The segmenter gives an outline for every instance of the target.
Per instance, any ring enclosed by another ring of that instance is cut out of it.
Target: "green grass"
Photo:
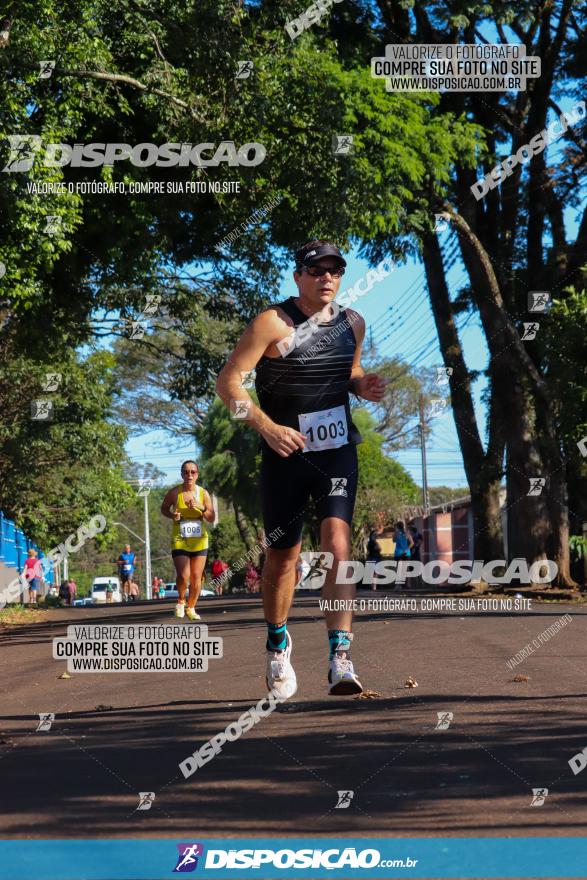
[[[43,618],[45,609],[40,607],[38,608],[26,605],[18,604],[6,608],[0,611],[0,626],[15,626],[38,622]]]

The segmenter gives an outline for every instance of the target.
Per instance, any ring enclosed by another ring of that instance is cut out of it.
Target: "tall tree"
[[[20,350],[19,340],[5,335],[0,350],[0,406],[3,416],[0,428],[0,509],[9,516],[32,538],[44,546],[58,544],[96,514],[103,514],[109,522],[131,494],[124,480],[126,430],[111,418],[111,409],[116,389],[112,374],[114,358],[106,352],[95,352],[82,359],[72,350],[65,350],[59,360],[47,359],[44,364],[38,355],[33,360]]]
[[[453,406],[467,473],[477,472],[485,489],[498,484],[504,440],[506,445],[507,505],[513,514],[508,519],[509,554],[533,560],[548,557],[558,562],[560,583],[572,583],[569,572],[567,482],[560,433],[560,401],[549,384],[542,344],[549,318],[542,319],[537,343],[522,343],[520,331],[523,318],[528,315],[528,290],[549,290],[561,300],[569,295],[568,282],[584,283],[587,264],[587,210],[583,204],[578,236],[569,243],[562,214],[568,197],[578,207],[578,194],[573,185],[585,172],[583,132],[571,126],[565,134],[564,147],[547,162],[546,150],[535,152],[524,173],[524,162],[518,162],[511,175],[479,201],[473,198],[470,190],[479,170],[468,162],[456,161],[450,191],[437,209],[446,208],[451,215],[470,282],[470,298],[480,315],[490,353],[491,397],[487,454],[481,458],[468,400],[463,399],[458,340],[447,333],[439,318],[450,319],[451,307],[446,294],[445,272],[433,235],[424,237],[423,251],[432,302],[438,312],[439,340],[447,366],[457,357],[451,383]],[[398,20],[402,23],[402,42],[453,43],[485,42],[490,28],[501,43],[523,43],[527,54],[541,57],[541,76],[529,84],[526,91],[503,93],[444,93],[437,111],[441,113],[464,113],[484,129],[487,147],[480,155],[479,167],[485,175],[505,155],[514,154],[547,126],[549,110],[561,113],[558,102],[563,95],[578,98],[582,91],[575,78],[581,53],[579,42],[585,11],[571,0],[519,3],[514,13],[509,3],[494,4],[489,14],[486,4],[449,2],[415,3],[412,15],[399,3],[378,2],[384,42],[396,42]],[[528,493],[533,476],[546,478],[545,492],[537,497]],[[484,528],[498,515],[495,509]]]

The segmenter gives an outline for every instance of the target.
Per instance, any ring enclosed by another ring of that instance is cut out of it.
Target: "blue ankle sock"
[[[329,660],[332,660],[334,653],[339,650],[349,652],[351,646],[352,636],[349,631],[341,630],[329,630],[328,633],[329,646],[330,646]]]
[[[286,626],[287,622],[279,624],[275,624],[267,622],[267,636],[266,650],[271,651],[283,651],[287,647],[286,634],[287,630]]]

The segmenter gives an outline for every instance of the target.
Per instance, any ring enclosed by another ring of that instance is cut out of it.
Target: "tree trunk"
[[[453,370],[449,378],[452,407],[466,474],[471,493],[471,501],[474,524],[474,558],[486,561],[505,558],[499,502],[499,492],[503,468],[504,441],[503,436],[503,420],[500,416],[498,402],[493,391],[490,407],[488,448],[485,454],[478,430],[471,391],[470,376],[465,363],[451,304],[439,245],[435,235],[431,233],[424,236],[423,256],[430,299],[434,315],[441,351],[445,365]]]
[[[507,435],[508,530],[508,558],[525,558],[529,565],[540,559],[552,558],[560,568],[557,583],[572,586],[568,540],[568,513],[566,507],[566,485],[564,465],[557,438],[555,415],[544,379],[524,346],[504,305],[492,264],[480,241],[462,216],[452,214],[460,233],[461,249],[488,343],[496,382],[493,392],[500,396],[507,416],[504,425]],[[548,481],[540,495],[528,495],[531,478],[544,478]],[[549,551],[558,557],[548,556]]]
[[[587,210],[583,215],[575,245],[566,249],[562,197],[555,189],[546,165],[546,155],[538,153],[531,159],[529,184],[523,182],[521,164],[479,203],[471,201],[469,187],[477,171],[457,166],[456,200],[460,214],[452,214],[459,234],[463,259],[469,275],[472,296],[479,311],[490,354],[491,398],[501,410],[501,429],[507,433],[507,456],[509,557],[523,556],[529,563],[547,556],[559,565],[559,583],[570,585],[568,542],[567,473],[561,453],[555,410],[549,399],[549,390],[538,366],[541,362],[540,343],[522,343],[511,315],[525,315],[527,289],[551,289],[552,278],[545,272],[544,257],[545,220],[549,218],[555,247],[547,268],[558,272],[559,296],[566,278],[581,286],[587,251]],[[505,130],[511,132],[511,155],[544,127],[557,71],[574,5],[572,0],[563,0],[556,11],[552,3],[543,4],[525,28],[516,17],[511,25],[520,43],[542,59],[541,75],[529,89],[503,105],[496,96],[444,94],[441,99],[442,110],[458,115],[465,111],[486,129],[490,157]],[[403,4],[377,1],[387,32],[387,41],[445,43],[457,40],[457,33],[440,28],[423,3],[415,2],[412,27],[398,35],[389,10]],[[476,435],[467,403],[458,399],[451,382],[454,415],[472,496],[477,496],[491,476],[478,472],[475,483],[475,461],[479,462],[478,435],[463,443],[463,432],[470,431]],[[529,496],[530,476],[547,479],[541,495]],[[473,41],[477,20],[473,11],[463,32],[463,42]],[[441,338],[443,317],[434,309],[445,365],[451,364]],[[525,241],[526,269],[519,269]],[[502,42],[506,42],[500,22],[495,23]],[[494,126],[493,119],[501,115],[501,126]],[[522,237],[516,232],[521,224]]]
[[[546,467],[545,475],[547,482],[545,487],[550,526],[547,539],[547,558],[554,561],[558,567],[558,574],[555,582],[557,586],[574,588],[578,586],[572,577],[570,569],[569,520],[566,464],[561,451],[555,431],[555,423],[552,411],[546,408],[540,401],[536,401],[536,429],[543,452],[542,457]]]
[[[520,380],[512,383],[517,404],[510,412],[506,459],[508,527],[508,550],[510,558],[524,558],[529,566],[537,560],[547,558],[546,553],[549,530],[548,504],[546,498],[547,486],[537,495],[528,495],[532,478],[542,478],[544,469],[542,460],[536,441],[531,408],[531,398]]]
[[[501,478],[496,480],[478,480],[470,486],[474,533],[474,559],[481,559],[487,562],[494,559],[506,559],[506,554],[504,548],[500,501]]]
[[[240,536],[247,550],[250,551],[254,548],[255,543],[251,529],[245,515],[239,507],[232,501],[232,505],[235,516],[235,520]]]

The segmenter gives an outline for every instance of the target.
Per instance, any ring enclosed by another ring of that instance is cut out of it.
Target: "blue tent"
[[[22,572],[29,548],[35,549],[40,560],[43,560],[44,554],[37,544],[27,538],[23,531],[17,527],[14,522],[9,519],[0,511],[0,560],[6,567],[15,569],[15,573]],[[45,581],[49,584],[53,584],[54,580],[53,566],[51,565],[45,572]]]

